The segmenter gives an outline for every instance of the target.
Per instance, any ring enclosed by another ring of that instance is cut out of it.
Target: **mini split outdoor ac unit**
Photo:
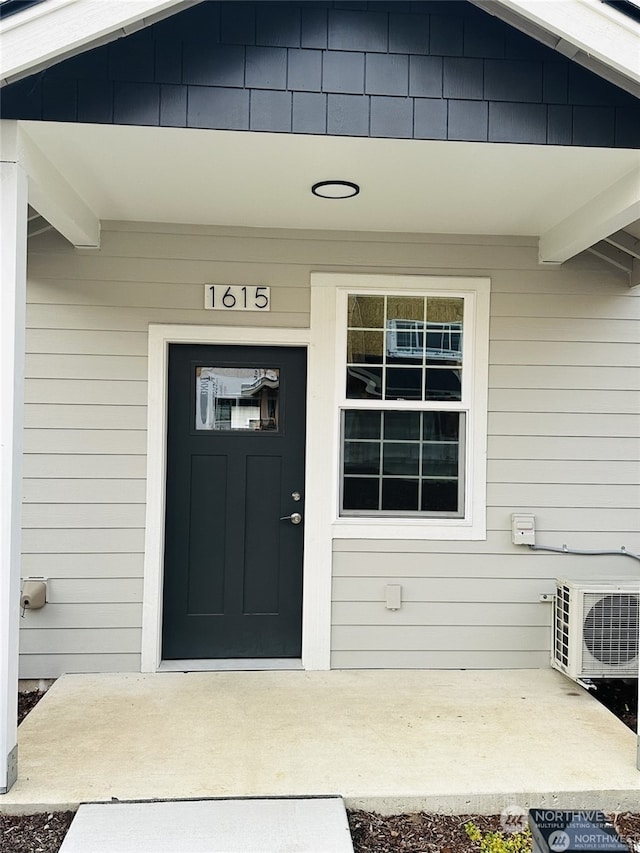
[[[639,665],[638,654],[640,603],[640,581],[626,580],[604,580],[574,581],[558,578],[553,618],[552,665],[573,679],[616,678],[637,677]]]

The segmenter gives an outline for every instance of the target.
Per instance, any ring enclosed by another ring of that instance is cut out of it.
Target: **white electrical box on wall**
[[[516,545],[535,545],[535,518],[533,514],[524,514],[514,513],[511,515],[512,525],[512,543]]]

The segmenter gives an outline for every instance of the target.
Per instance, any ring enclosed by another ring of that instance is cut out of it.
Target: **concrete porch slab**
[[[640,773],[636,768],[636,739],[633,733],[580,687],[552,669],[497,671],[302,671],[76,675],[62,676],[19,728],[19,779],[8,794],[0,796],[0,811],[23,812],[69,808],[95,801],[340,795],[348,806],[390,813],[421,810],[456,813],[496,813],[507,805],[637,811],[640,800]]]
[[[344,803],[340,798],[259,799],[134,803],[90,804],[80,806],[59,853],[147,853],[265,853],[347,853],[354,853]]]

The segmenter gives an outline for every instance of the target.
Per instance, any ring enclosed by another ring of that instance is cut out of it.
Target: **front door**
[[[301,657],[306,367],[306,349],[297,347],[192,345],[173,344],[169,352],[167,466],[162,659]]]

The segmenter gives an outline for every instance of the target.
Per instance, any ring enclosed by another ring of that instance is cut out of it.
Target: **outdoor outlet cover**
[[[385,608],[392,610],[397,610],[401,608],[402,592],[402,588],[400,584],[390,584],[385,586]]]
[[[514,513],[511,515],[512,527],[512,543],[516,545],[535,545],[535,518],[533,514],[522,514]]]

